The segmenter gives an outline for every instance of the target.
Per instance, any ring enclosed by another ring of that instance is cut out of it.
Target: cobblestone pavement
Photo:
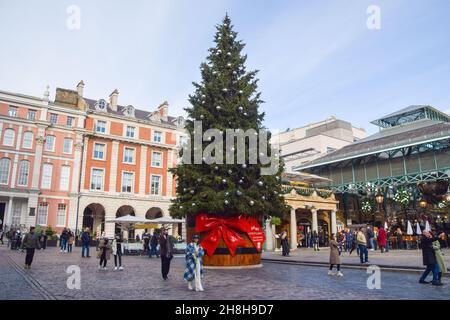
[[[398,267],[414,268],[423,269],[422,250],[392,250],[386,253],[382,253],[379,251],[369,251],[369,260],[371,264]],[[262,257],[269,259],[278,259],[284,261],[318,262],[322,262],[328,263],[329,259],[329,247],[323,247],[317,252],[310,248],[302,248],[291,251],[290,257],[283,257],[280,252],[269,252],[263,253]],[[359,264],[359,258],[355,250],[350,256],[348,252],[343,252],[341,256],[341,262],[344,264]],[[443,249],[444,257],[448,270],[450,267],[450,249]]]
[[[442,287],[418,284],[417,274],[383,271],[381,275],[381,290],[369,290],[366,285],[368,274],[363,270],[343,269],[344,277],[327,276],[327,268],[290,265],[275,263],[264,263],[262,268],[234,270],[205,270],[205,292],[189,292],[183,279],[184,263],[183,257],[174,257],[168,280],[164,281],[160,274],[160,260],[155,258],[132,256],[123,256],[124,271],[112,271],[113,261],[108,261],[108,271],[97,270],[99,260],[94,257],[88,259],[80,257],[79,248],[75,248],[72,254],[59,253],[59,249],[51,248],[37,252],[31,270],[22,270],[25,254],[0,247],[0,300],[15,299],[144,299],[160,300],[171,299],[192,300],[207,299],[355,299],[450,299],[450,282]],[[68,290],[66,283],[69,276],[65,271],[69,265],[78,265],[81,270],[81,290]],[[95,257],[95,247],[92,253]]]

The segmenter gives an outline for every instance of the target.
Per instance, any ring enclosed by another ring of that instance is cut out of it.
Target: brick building
[[[184,118],[168,116],[168,105],[165,101],[153,112],[136,109],[131,105],[123,106],[118,104],[119,93],[115,89],[107,99],[88,99],[83,96],[84,84],[81,80],[75,90],[57,88],[54,101],[50,101],[48,89],[41,98],[0,91],[0,218],[5,226],[26,226],[35,225],[50,226],[59,232],[64,226],[74,230],[89,226],[92,230],[105,231],[110,237],[114,232],[114,224],[103,223],[107,220],[127,214],[151,218],[167,215],[171,197],[175,196],[175,183],[168,169],[176,164],[178,146],[184,138]]]

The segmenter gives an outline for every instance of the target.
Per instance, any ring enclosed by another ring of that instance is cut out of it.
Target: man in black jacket
[[[159,240],[160,248],[161,264],[162,276],[164,280],[167,280],[167,276],[169,272],[170,268],[170,264],[171,260],[173,257],[174,246],[169,237],[167,228],[164,228],[161,233]]]
[[[443,283],[438,280],[439,271],[440,273],[439,266],[437,263],[435,253],[432,245],[433,241],[439,240],[439,237],[434,236],[428,231],[423,231],[421,239],[421,243],[423,258],[423,263],[426,267],[425,271],[420,278],[419,283],[425,284],[430,283],[424,279],[430,274],[428,273],[432,272],[433,276],[432,284],[440,287]]]
[[[40,249],[40,246],[38,236],[34,233],[35,227],[30,227],[30,231],[25,236],[22,243],[21,247],[22,249],[26,248],[25,269],[30,269],[33,259],[35,251],[35,249]]]

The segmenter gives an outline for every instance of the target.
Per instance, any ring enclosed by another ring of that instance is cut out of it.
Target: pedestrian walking
[[[105,238],[101,239],[98,246],[99,250],[97,254],[97,258],[100,259],[99,268],[100,269],[107,270],[106,265],[107,265],[107,261],[110,260],[110,256],[112,248],[108,238],[104,237]]]
[[[312,248],[312,235],[310,229],[309,231],[309,227],[308,230],[306,234],[306,247],[308,248]]]
[[[337,241],[334,233],[332,233],[330,239],[329,243],[330,249],[330,260],[329,258],[330,265],[328,273],[328,275],[335,275],[332,270],[333,270],[333,266],[336,265],[337,271],[337,276],[338,276],[342,277],[343,275],[340,270],[341,263],[340,258],[341,251],[340,248],[341,244]]]
[[[372,227],[368,226],[367,229],[368,246],[369,248],[370,246],[370,250],[373,251],[375,250],[374,239],[374,231],[370,228]]]
[[[204,250],[199,242],[199,236],[194,234],[192,242],[187,245],[186,252],[186,268],[184,274],[184,278],[188,283],[188,290],[194,290],[194,283],[195,285],[195,291],[204,291],[203,285],[201,280],[203,276],[203,263],[202,258],[204,254]]]
[[[167,228],[163,228],[159,240],[160,248],[161,266],[162,276],[164,280],[168,280],[168,274],[170,270],[170,266],[171,260],[173,257],[173,252],[174,246],[172,242],[169,237]]]
[[[314,251],[320,251],[319,246],[319,236],[316,230],[314,230],[312,235],[312,239],[313,243]]]
[[[0,228],[0,240],[2,244],[3,245],[4,245],[3,238],[4,233],[3,228]]]
[[[22,243],[21,248],[26,250],[25,265],[24,269],[30,269],[32,264],[35,252],[36,249],[40,249],[39,239],[35,233],[35,227],[30,227],[30,231],[25,236]]]
[[[439,240],[439,237],[434,236],[428,231],[424,230],[422,234],[421,241],[422,253],[423,259],[423,263],[426,267],[426,268],[419,280],[419,283],[426,284],[430,283],[426,279],[430,272],[432,272],[433,276],[432,280],[432,284],[436,286],[440,286],[443,284],[439,280],[439,275],[440,269],[436,257],[435,251],[433,248],[433,242]]]
[[[436,261],[439,267],[438,280],[438,282],[441,282],[442,276],[442,275],[446,273],[447,271],[443,254],[441,247],[440,241],[437,240],[432,242],[433,249],[435,253]],[[441,233],[441,234],[438,239],[444,239],[445,237],[445,233]]]
[[[123,270],[122,261],[122,246],[123,240],[120,233],[117,233],[113,241],[112,246],[112,253],[114,257],[114,260],[115,266],[114,270]]]
[[[357,233],[356,238],[356,240],[359,252],[360,262],[361,263],[368,263],[368,257],[367,242],[366,237],[363,232],[362,229],[363,228],[360,228]]]
[[[156,231],[154,231],[152,236],[150,240],[150,247],[149,258],[150,258],[154,255],[159,258],[159,254],[157,249],[158,243],[158,237]]]
[[[400,227],[399,226],[396,230],[396,231],[397,247],[398,250],[403,249],[403,236],[402,231]]]
[[[379,231],[378,232],[378,236],[377,238],[378,244],[381,250],[381,253],[384,253],[385,251],[386,246],[387,242],[386,232],[383,227],[380,227]]]
[[[60,236],[60,252],[67,252],[67,242],[69,237],[68,234],[67,228],[64,228]]]
[[[150,256],[150,236],[148,232],[146,231],[145,231],[142,236],[143,246],[143,253],[144,253]]]
[[[284,230],[281,234],[280,237],[281,241],[282,253],[283,256],[289,256],[290,254],[290,249],[287,234],[288,233]]]
[[[69,229],[68,228],[68,233],[67,248],[67,252],[70,253],[73,251],[73,246],[75,239],[74,233]]]
[[[48,235],[47,237],[45,230],[41,230],[39,237],[40,245],[43,250],[47,249],[46,248]]]
[[[345,248],[346,252],[348,252],[352,249],[353,245],[353,236],[349,229],[345,233]]]
[[[86,257],[90,258],[89,252],[90,248],[90,244],[91,238],[90,233],[89,235],[90,229],[88,228],[86,228],[84,232],[83,231],[81,235],[82,249],[82,258],[84,258],[86,252]]]

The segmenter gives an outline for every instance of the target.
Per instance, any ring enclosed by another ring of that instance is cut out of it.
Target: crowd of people
[[[161,259],[161,275],[164,280],[168,280],[170,269],[171,261],[174,255],[174,241],[168,232],[169,228],[162,228],[159,233],[155,230],[151,236],[146,230],[139,239],[143,245],[143,251],[150,259],[154,256]],[[6,236],[8,240],[8,248],[20,250],[26,252],[24,269],[30,269],[32,264],[35,252],[37,250],[46,249],[48,237],[44,229],[37,233],[35,227],[30,227],[29,231],[23,234],[20,230],[12,229],[7,232]],[[202,282],[203,272],[203,259],[204,251],[200,244],[198,235],[194,235],[191,243],[187,245],[185,254],[186,264],[184,274],[184,278],[188,284],[188,290],[204,291]],[[111,254],[114,258],[114,270],[123,271],[122,258],[124,249],[123,244],[124,240],[122,235],[119,231],[111,240],[103,233],[94,237],[97,243],[96,256],[99,261],[99,270],[106,271],[108,262],[111,258]],[[76,238],[74,232],[67,228],[64,228],[59,236],[59,247],[60,253],[72,253]],[[90,258],[90,251],[93,238],[89,228],[85,228],[79,235],[78,239],[81,245],[81,258]],[[0,228],[0,241],[3,245],[3,236],[6,234]]]

